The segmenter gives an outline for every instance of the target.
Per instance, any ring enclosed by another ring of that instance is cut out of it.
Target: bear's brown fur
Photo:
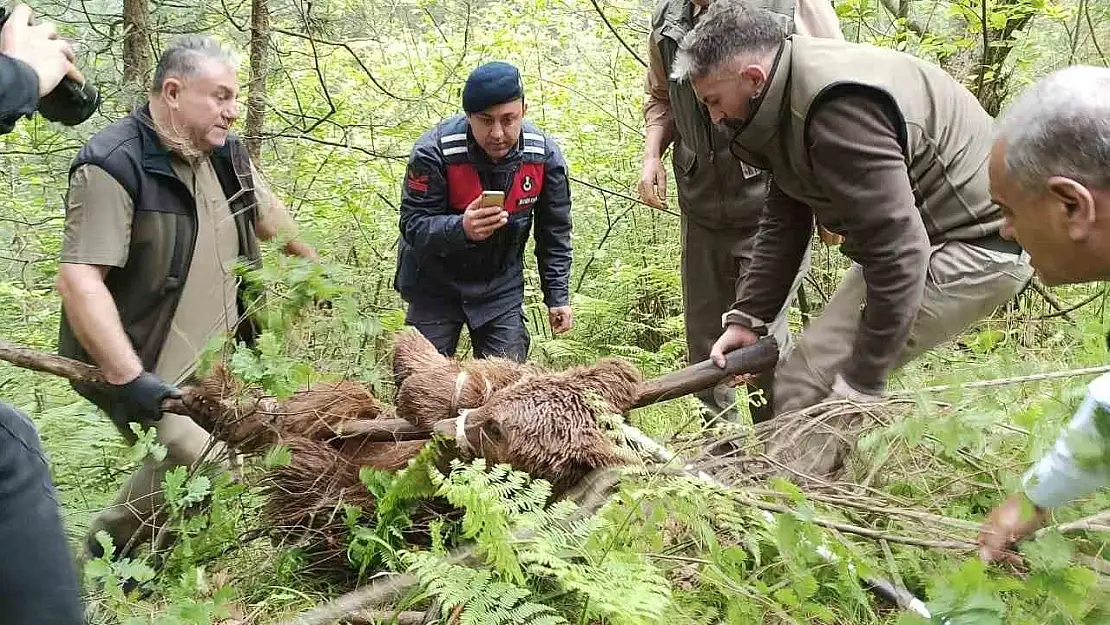
[[[416,358],[410,350],[416,349],[420,342],[407,335],[397,346],[394,354],[404,354],[405,363],[399,368],[406,373],[400,382],[395,400],[396,414],[414,425],[429,429],[438,421],[455,417],[459,409],[469,409],[482,405],[497,391],[519,381],[527,376],[540,374],[541,370],[535,366],[501,358],[478,359],[461,362],[445,359],[436,365],[428,354]],[[429,365],[427,369],[416,368],[418,363]],[[431,344],[427,343],[422,349],[430,348]],[[395,372],[398,369],[395,355]]]
[[[400,387],[408,377],[415,373],[445,369],[453,364],[453,360],[439,353],[434,346],[416,328],[406,328],[396,333],[394,337],[393,372],[395,386]]]
[[[564,372],[534,376],[499,391],[484,405],[469,412],[466,418],[466,445],[487,459],[488,464],[506,463],[552,483],[557,493],[572,486],[593,469],[620,464],[625,461],[595,418],[596,410],[623,414],[635,399],[641,379],[639,371],[629,363],[615,358],[606,358],[591,366],[575,367]]]
[[[319,383],[297,390],[288,400],[280,401],[254,393],[237,404],[230,404],[241,392],[233,377],[222,365],[217,365],[201,384],[186,391],[185,404],[194,410],[194,417],[218,438],[244,453],[256,453],[294,437],[301,437],[312,440],[324,440],[335,436],[337,426],[350,421],[393,418],[392,409],[380,403],[362,384],[350,381]]]

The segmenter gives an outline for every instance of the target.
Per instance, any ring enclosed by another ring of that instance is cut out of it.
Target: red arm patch
[[[429,175],[425,174],[418,174],[414,172],[410,172],[407,176],[406,183],[407,188],[413,192],[426,193],[428,190]]]

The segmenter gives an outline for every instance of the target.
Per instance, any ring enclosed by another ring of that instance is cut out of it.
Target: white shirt
[[[1110,484],[1110,374],[1103,374],[1088,385],[1087,394],[1067,428],[1061,434],[1050,451],[1035,464],[1024,476],[1024,491],[1032,502],[1043,508],[1060,506]]]

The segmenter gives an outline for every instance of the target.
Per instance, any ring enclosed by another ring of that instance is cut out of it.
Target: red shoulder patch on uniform
[[[426,174],[419,174],[411,172],[407,176],[406,185],[411,191],[425,193],[428,191],[428,186],[429,176]]]

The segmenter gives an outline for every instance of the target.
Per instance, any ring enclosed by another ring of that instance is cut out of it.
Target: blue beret
[[[496,61],[479,66],[469,75],[463,90],[463,110],[469,114],[479,112],[493,106],[523,98],[523,86],[520,74],[516,67],[506,62]]]

